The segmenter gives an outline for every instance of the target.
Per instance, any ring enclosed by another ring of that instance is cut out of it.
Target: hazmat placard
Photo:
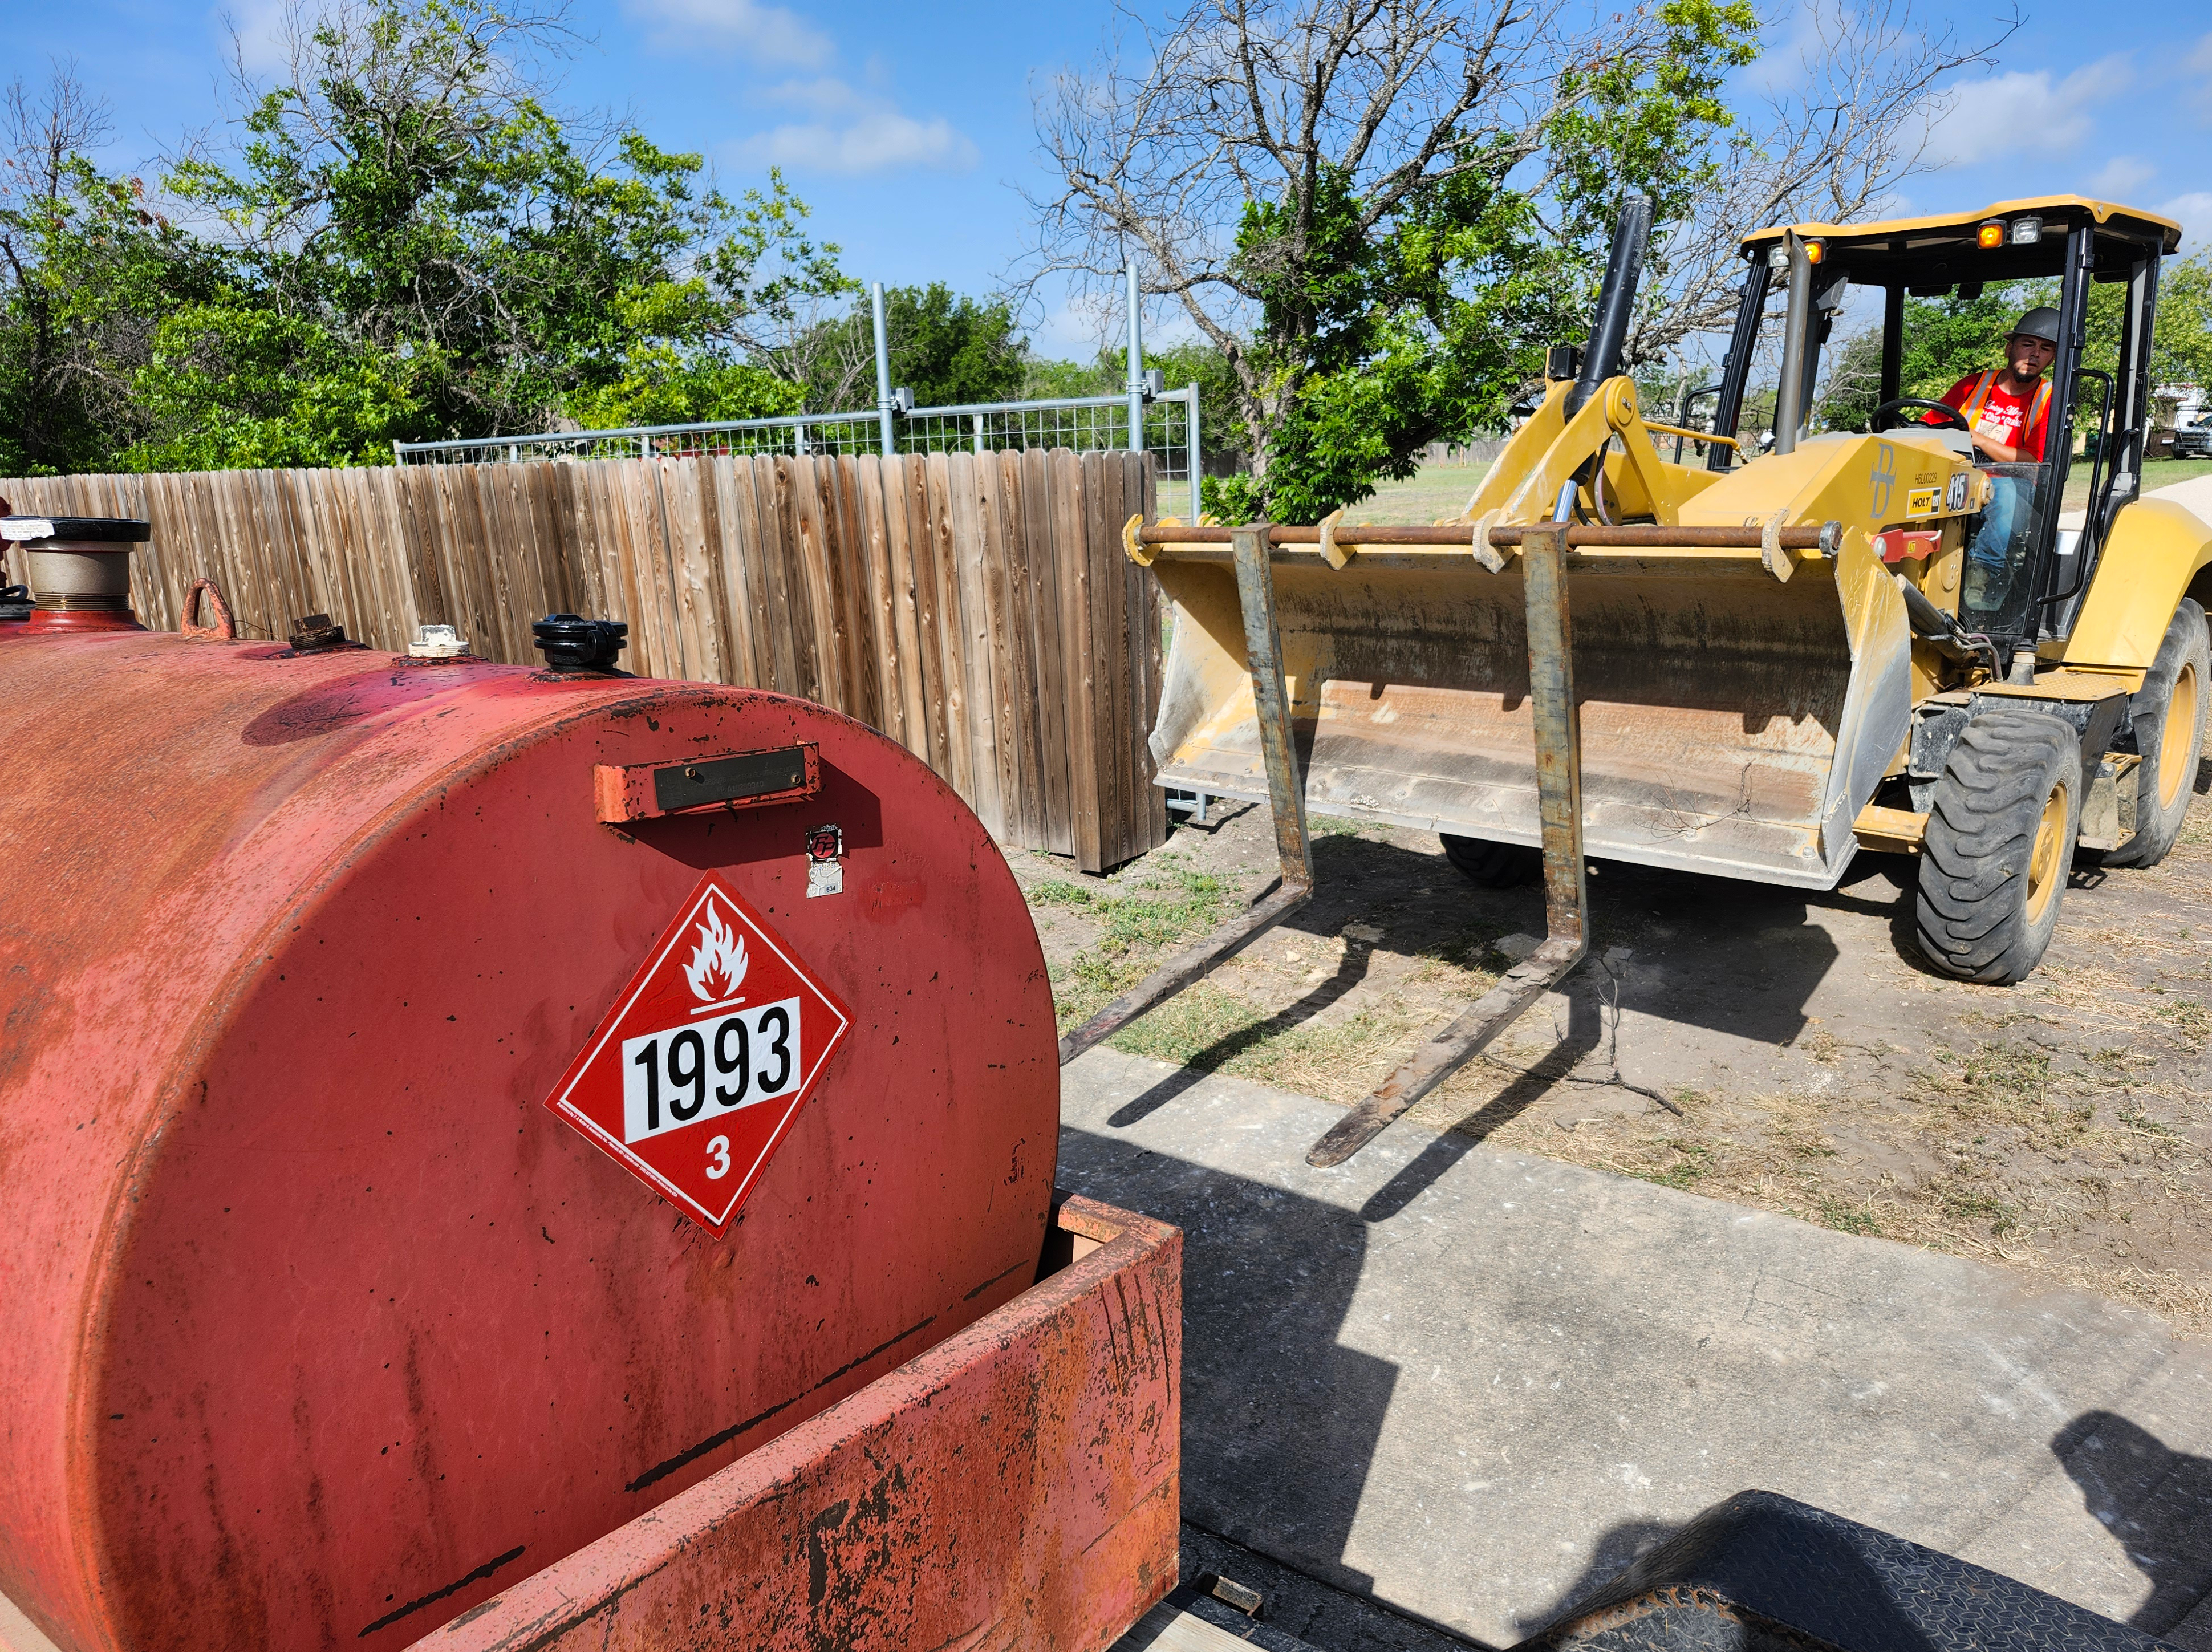
[[[548,1099],[547,1105],[649,1187],[717,1235],[725,1234],[850,1026],[850,1013],[754,908],[713,872],[701,881]]]

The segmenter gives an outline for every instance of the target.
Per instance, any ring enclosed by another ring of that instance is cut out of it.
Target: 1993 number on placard
[[[799,1087],[805,1067],[800,1039],[800,1000],[794,997],[623,1040],[624,1141],[635,1143],[787,1095]]]

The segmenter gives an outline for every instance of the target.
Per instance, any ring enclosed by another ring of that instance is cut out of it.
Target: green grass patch
[[[1158,965],[1163,950],[1204,933],[1221,920],[1233,899],[1233,890],[1223,878],[1170,864],[1154,865],[1152,875],[1123,890],[1112,885],[1091,886],[1051,878],[1030,886],[1026,895],[1032,909],[1059,908],[1087,913],[1103,922],[1098,944],[1074,958],[1053,981],[1060,1027],[1079,1024]]]
[[[1644,1173],[1644,1179],[1680,1190],[1688,1190],[1713,1169],[1713,1150],[1704,1144],[1678,1138],[1669,1138],[1663,1145],[1675,1155],[1671,1163]]]
[[[1316,839],[1358,835],[1375,823],[1330,815],[1310,814],[1308,817],[1308,828],[1310,837]]]
[[[1255,1005],[1212,983],[1201,981],[1139,1019],[1109,1042],[1120,1050],[1207,1072],[1224,1070],[1240,1055],[1266,1040],[1269,1019]]]
[[[1819,1200],[1818,1218],[1820,1224],[1833,1230],[1867,1236],[1880,1236],[1881,1230],[1879,1222],[1869,1209],[1832,1197],[1823,1197]]]
[[[2193,1046],[2201,1047],[2212,1035],[2212,1011],[2196,999],[2176,999],[2158,1007],[2152,1012],[2155,1020],[2174,1026]]]
[[[2124,1110],[2117,1114],[2122,1123],[2136,1131],[2151,1135],[2174,1138],[2178,1133],[2141,1110]]]
[[[1988,1220],[1992,1235],[2003,1235],[2017,1224],[2018,1209],[1989,1192],[1948,1187],[1940,1191],[1939,1197],[1944,1213],[1958,1220]]]
[[[1062,907],[1085,910],[1104,921],[1100,944],[1112,952],[1138,946],[1156,947],[1201,933],[1220,920],[1232,893],[1226,881],[1216,875],[1170,867],[1164,876],[1149,877],[1134,887],[1142,893],[1123,894],[1058,880],[1047,880],[1030,887],[1028,897],[1032,907]]]

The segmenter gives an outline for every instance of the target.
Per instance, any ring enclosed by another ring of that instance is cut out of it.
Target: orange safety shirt
[[[1970,428],[1980,430],[2003,445],[2022,450],[2023,460],[2042,463],[2051,389],[2047,380],[2039,380],[2028,397],[2017,396],[1998,386],[2004,373],[1993,369],[1961,378],[1941,400],[1964,415]],[[2023,420],[2027,423],[2025,440],[2021,434]],[[1935,422],[1936,416],[1930,414],[1925,422]]]

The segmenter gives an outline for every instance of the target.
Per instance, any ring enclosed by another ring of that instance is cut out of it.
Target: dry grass
[[[2155,1206],[2164,1222],[2194,1227],[2198,1251],[2212,1244],[2212,1180],[2205,1152],[2149,1108],[2169,1114],[2192,1102],[2174,1087],[2137,1084],[2106,1105],[2091,1097],[2108,1089],[2098,1069],[2140,1077],[2155,1060],[2126,1046],[2100,1050],[2079,1067],[2056,1072],[2049,1052],[2000,1039],[1935,1053],[1910,1092],[1883,1107],[1848,1096],[1777,1094],[1723,1096],[1687,1089],[1674,1094],[1684,1117],[1628,1113],[1583,1120],[1570,1133],[1529,1111],[1492,1129],[1492,1139],[1607,1171],[1797,1217],[1837,1230],[1888,1239],[2026,1270],[2058,1283],[2125,1298],[2162,1315],[2186,1334],[2212,1334],[2212,1288],[2201,1270],[2148,1263],[2125,1234],[2142,1212]]]

